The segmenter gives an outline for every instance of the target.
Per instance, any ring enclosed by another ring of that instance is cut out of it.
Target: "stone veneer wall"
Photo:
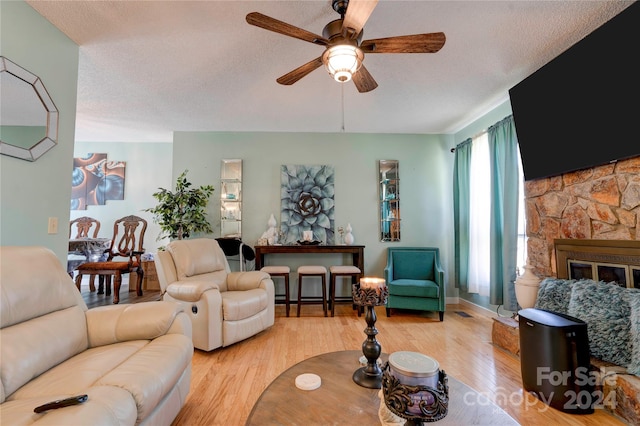
[[[534,271],[539,277],[556,276],[554,239],[640,240],[640,156],[609,164],[552,177],[525,182],[526,223],[528,259],[528,263],[534,267]]]

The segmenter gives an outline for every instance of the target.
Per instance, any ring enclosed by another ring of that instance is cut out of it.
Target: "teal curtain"
[[[490,277],[490,303],[496,305],[504,305],[505,309],[512,311],[517,311],[514,282],[516,277],[518,218],[519,175],[518,170],[518,147],[513,116],[508,116],[488,129],[492,191],[490,237],[491,262]]]
[[[454,220],[455,244],[454,248],[455,252],[454,260],[455,278],[455,287],[466,291],[468,286],[469,244],[469,220],[470,186],[470,168],[472,139],[469,138],[458,145],[455,150],[454,171]]]

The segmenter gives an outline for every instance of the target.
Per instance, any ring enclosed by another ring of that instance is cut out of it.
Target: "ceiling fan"
[[[324,54],[278,78],[277,82],[284,85],[291,85],[323,65],[336,81],[347,82],[352,79],[358,91],[362,93],[374,90],[378,84],[363,64],[365,53],[434,53],[440,50],[446,41],[445,34],[441,32],[400,36],[366,40],[362,41],[363,27],[377,4],[378,0],[333,0],[332,7],[342,17],[327,24],[323,30],[323,37],[257,12],[250,13],[245,17],[248,23],[255,26],[325,47]]]

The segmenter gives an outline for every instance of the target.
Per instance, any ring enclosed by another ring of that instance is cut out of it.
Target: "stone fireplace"
[[[534,273],[540,277],[559,276],[566,271],[564,265],[557,265],[558,257],[555,252],[555,240],[581,240],[640,241],[640,156],[613,163],[552,177],[525,182],[526,223],[528,259],[528,263],[534,267]]]
[[[640,287],[640,156],[605,165],[552,177],[525,182],[527,250],[527,263],[531,265],[535,274],[540,277],[603,279],[608,282],[611,277],[622,287]],[[638,400],[640,389],[640,377],[625,373],[624,368],[592,359],[592,363],[605,378],[613,372],[616,379],[613,383],[603,385],[602,392],[608,396],[612,391],[616,396],[614,404],[605,403],[605,408],[631,424],[640,424],[640,404]],[[518,326],[512,318],[495,318],[492,334],[494,344],[518,356],[520,352]]]

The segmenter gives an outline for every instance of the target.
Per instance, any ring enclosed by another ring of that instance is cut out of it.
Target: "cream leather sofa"
[[[190,387],[193,347],[191,339],[191,322],[179,304],[161,301],[135,304],[112,305],[88,310],[78,290],[55,254],[45,247],[7,247],[0,247],[0,402],[0,424],[5,425],[169,425],[174,420],[184,403]],[[34,408],[43,404],[81,394],[89,395],[84,403],[35,414]]]
[[[164,300],[176,301],[183,305],[191,317],[193,326],[193,344],[197,348],[208,352],[216,348],[227,346],[252,336],[272,326],[275,319],[275,305],[274,284],[269,275],[259,271],[231,272],[226,256],[215,239],[200,238],[187,240],[176,240],[167,245],[166,249],[158,252],[155,259],[157,273]]]

